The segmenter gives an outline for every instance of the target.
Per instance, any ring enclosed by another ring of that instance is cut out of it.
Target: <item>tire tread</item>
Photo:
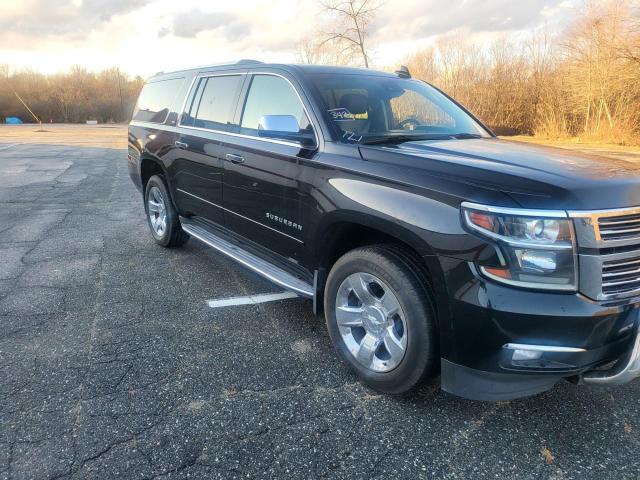
[[[363,380],[373,388],[388,394],[401,395],[410,393],[427,378],[437,373],[439,366],[436,317],[428,276],[410,250],[394,244],[380,244],[370,246],[360,247],[348,252],[336,261],[329,275],[327,283],[327,294],[325,298],[325,313],[329,330],[341,356],[357,371]],[[393,371],[381,374],[363,370],[342,349],[342,339],[333,331],[331,308],[329,304],[331,295],[335,296],[329,289],[336,289],[342,278],[334,278],[352,262],[364,262],[372,266],[372,270],[380,269],[380,272],[369,272],[378,274],[385,273],[388,277],[395,272],[399,274],[393,279],[397,287],[396,293],[402,296],[402,301],[415,312],[422,312],[424,331],[421,335],[426,335],[428,345],[421,349],[414,346],[413,358],[417,363],[415,367],[408,366],[402,370],[408,372],[405,378],[394,378]],[[385,375],[391,380],[386,382]]]

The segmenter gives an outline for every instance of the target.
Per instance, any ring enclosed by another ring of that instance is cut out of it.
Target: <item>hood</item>
[[[468,187],[463,193],[470,200],[475,200],[472,189],[499,191],[509,196],[522,207],[531,208],[586,210],[616,208],[640,205],[640,163],[579,153],[566,149],[541,146],[493,138],[479,139],[445,140],[408,142],[390,146],[360,146],[361,155],[366,160],[384,162],[406,167],[415,173],[427,174],[457,182]],[[484,192],[478,194],[478,199],[487,198]]]

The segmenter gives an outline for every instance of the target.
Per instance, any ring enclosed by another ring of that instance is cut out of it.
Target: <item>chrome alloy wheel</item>
[[[387,372],[398,366],[405,354],[407,343],[407,332],[405,316],[395,293],[382,280],[368,273],[358,272],[347,277],[338,288],[336,302],[336,320],[340,334],[349,351],[361,365],[375,372]]]
[[[152,229],[158,237],[162,237],[165,234],[167,226],[167,214],[165,204],[162,193],[158,187],[152,186],[149,191],[148,198],[148,213]]]

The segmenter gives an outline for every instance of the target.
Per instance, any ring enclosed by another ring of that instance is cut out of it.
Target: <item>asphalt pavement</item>
[[[559,383],[552,391],[528,399],[496,403],[471,402],[440,392],[437,379],[408,398],[387,397],[363,387],[334,353],[322,318],[312,315],[309,300],[287,298],[267,303],[210,307],[208,301],[238,296],[276,293],[280,290],[192,239],[182,249],[168,250],[155,245],[147,229],[141,197],[127,176],[125,130],[91,129],[91,140],[80,141],[86,128],[22,138],[19,134],[0,142],[0,479],[226,478],[331,479],[511,478],[526,479],[640,478],[640,381],[613,390]]]

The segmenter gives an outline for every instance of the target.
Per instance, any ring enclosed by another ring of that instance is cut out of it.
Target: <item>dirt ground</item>
[[[121,124],[91,126],[80,124],[45,124],[41,126],[33,124],[26,124],[22,125],[0,125],[0,149],[4,145],[15,143],[22,144],[31,143],[95,146],[117,148],[126,148],[127,136],[127,125]]]

